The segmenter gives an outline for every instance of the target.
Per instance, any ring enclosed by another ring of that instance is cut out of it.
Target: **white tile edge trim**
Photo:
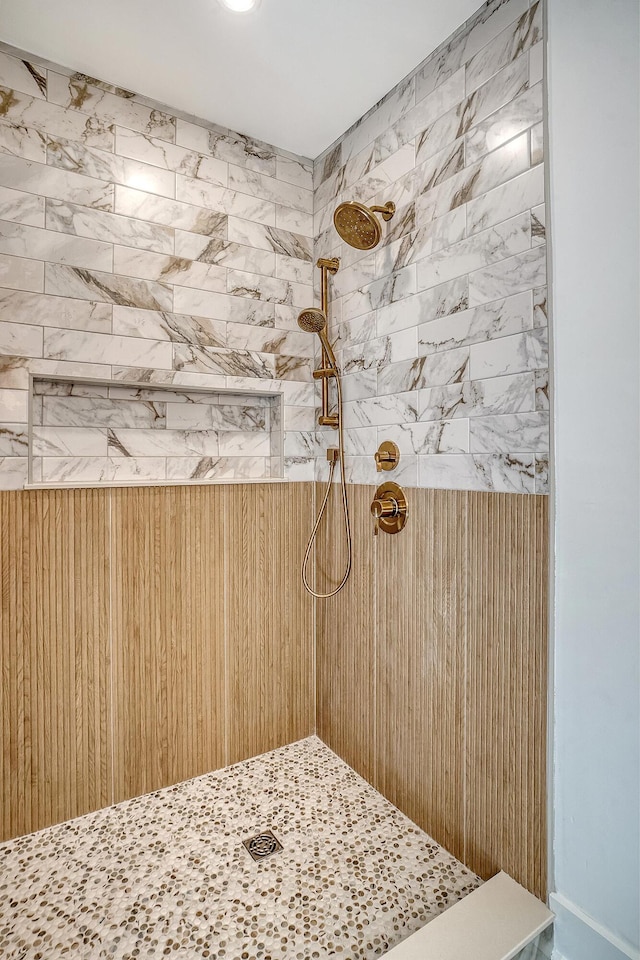
[[[385,955],[392,960],[489,960],[511,960],[529,943],[553,922],[554,915],[545,905],[505,873],[500,872]]]
[[[571,901],[558,892],[550,894],[550,901],[557,919],[557,928],[560,948],[564,950],[571,949],[571,953],[567,954],[567,960],[574,955],[573,946],[581,960],[587,960],[592,956],[602,960],[640,960],[640,951],[633,945],[625,941],[587,914]],[[555,956],[558,960],[564,960],[564,954],[556,951]]]

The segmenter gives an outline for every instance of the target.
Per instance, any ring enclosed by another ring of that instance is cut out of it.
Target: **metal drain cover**
[[[260,861],[269,857],[283,849],[282,845],[276,837],[271,831],[265,831],[243,842],[244,846],[255,861]]]

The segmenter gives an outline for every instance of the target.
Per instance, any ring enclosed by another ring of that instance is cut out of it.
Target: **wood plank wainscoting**
[[[19,491],[0,491],[0,562],[2,578],[0,605],[1,839],[17,836],[306,737],[314,730],[313,653],[313,603],[303,590],[298,569],[312,521],[314,484],[259,484]]]
[[[542,496],[419,489],[408,489],[409,519],[402,533],[374,537],[369,510],[375,487],[350,486],[354,533],[354,569],[349,584],[338,597],[317,605],[317,730],[320,737],[413,820],[485,879],[502,868],[537,896],[546,898],[546,746],[548,499]],[[332,584],[331,571],[340,571],[340,545],[335,543],[340,507],[336,496],[331,499],[332,517],[318,546],[318,589]]]
[[[484,878],[502,868],[538,896],[546,895],[545,763],[547,578],[547,498],[539,496],[409,489],[409,523],[399,536],[374,536],[369,510],[374,487],[351,485],[355,567],[344,592],[315,606],[301,586],[300,565],[314,513],[314,483],[262,484],[0,492],[0,721],[2,725],[0,829],[3,840],[184,779],[318,732],[324,741],[409,816]],[[322,530],[317,552],[318,586],[323,589],[344,566],[340,526],[334,513]]]

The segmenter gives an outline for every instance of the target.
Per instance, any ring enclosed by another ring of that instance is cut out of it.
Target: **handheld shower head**
[[[319,337],[332,367],[337,374],[337,364],[334,353],[326,333],[327,318],[325,313],[322,309],[315,307],[309,307],[302,310],[298,317],[298,324],[303,331],[317,334]]]
[[[392,201],[382,206],[376,206],[368,207],[356,201],[347,201],[342,203],[336,208],[333,218],[336,229],[342,240],[358,250],[372,250],[380,241],[382,234],[382,229],[379,221],[375,214],[380,213],[385,221],[391,220],[395,212],[395,205]]]

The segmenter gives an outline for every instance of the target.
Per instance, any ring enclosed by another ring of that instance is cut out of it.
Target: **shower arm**
[[[321,356],[321,369],[314,372],[314,379],[321,379],[321,393],[322,411],[319,420],[320,425],[327,425],[337,429],[337,416],[329,414],[329,377],[334,376],[335,372],[331,366],[330,359],[324,343],[321,338],[322,347]],[[339,267],[339,261],[336,257],[331,259],[321,258],[317,261],[317,266],[321,271],[321,309],[328,318],[328,273],[335,274]]]

